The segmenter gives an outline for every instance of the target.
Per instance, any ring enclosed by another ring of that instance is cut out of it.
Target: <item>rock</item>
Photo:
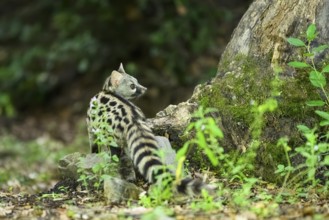
[[[103,184],[104,190],[104,195],[108,203],[124,201],[130,199],[138,199],[139,195],[143,190],[135,185],[126,181],[116,177],[120,175],[119,174],[118,163],[114,163],[110,157],[107,157],[101,154],[89,154],[85,155],[78,152],[71,154],[67,155],[60,159],[58,168],[62,179],[75,181],[78,180],[82,170],[85,175],[97,176],[97,179],[91,178],[88,182],[90,187],[94,186],[93,185],[93,181],[98,181],[99,178],[101,178],[99,173],[94,173],[92,169],[96,166],[100,166],[102,167],[108,163],[113,163],[109,165],[109,169],[103,169],[108,172],[104,173],[106,177]]]
[[[163,159],[165,164],[168,165],[171,170],[175,171],[177,167],[176,154],[175,150],[172,147],[169,141],[169,139],[163,136],[155,136],[156,140],[158,143],[160,148],[163,152]]]
[[[156,117],[148,120],[152,127],[156,127],[158,125],[171,127],[173,125],[178,128],[185,128],[189,122],[193,113],[197,108],[198,107],[197,103],[191,102],[183,102],[177,105],[170,105],[165,109],[156,114]]]
[[[174,143],[174,146],[181,146],[185,143],[180,136],[182,135],[185,130],[187,126],[191,121],[193,114],[198,107],[198,104],[194,102],[183,102],[177,105],[170,105],[164,110],[158,113],[155,118],[147,119],[148,124],[152,129],[155,134],[163,136],[169,137],[171,143]]]
[[[105,196],[107,204],[113,203],[117,203],[123,201],[131,200],[131,199],[135,200],[139,199],[139,195],[143,192],[143,189],[133,184],[121,179],[109,176],[104,179],[104,198]]]
[[[61,159],[60,158],[58,169],[60,174],[63,179],[69,178],[77,180],[78,179],[80,175],[78,171],[80,169],[84,170],[84,173],[88,173],[88,172],[92,173],[92,168],[98,164],[102,164],[111,163],[113,164],[113,169],[111,169],[111,175],[113,175],[117,174],[115,167],[118,165],[112,162],[110,157],[104,157],[100,154],[87,154],[87,155],[79,153],[80,152],[76,152],[65,156]]]
[[[110,156],[104,156],[104,152],[97,154],[83,154],[76,152],[71,154],[67,155],[60,159],[58,168],[62,179],[78,180],[81,174],[81,169],[85,175],[97,176],[100,179],[99,173],[94,173],[92,169],[96,166],[104,167],[108,164],[109,168],[106,173],[106,177],[104,180],[104,196],[108,203],[119,202],[131,199],[138,199],[140,193],[144,191],[133,183],[127,182],[136,180],[134,169],[129,158],[125,155],[121,156],[120,163],[114,163]],[[156,141],[158,142],[160,149],[164,152],[162,154],[164,163],[170,167],[173,171],[177,168],[176,153],[171,146],[168,138],[161,136],[156,136]],[[93,185],[91,181],[98,181],[92,178],[88,181],[91,187]],[[121,179],[116,177],[121,176]]]
[[[77,180],[78,178],[78,171],[77,173],[78,168],[77,163],[79,162],[80,158],[85,156],[85,155],[78,152],[76,152],[65,156],[59,160],[58,171],[59,169],[60,177],[61,175],[62,179],[66,179],[69,178]]]

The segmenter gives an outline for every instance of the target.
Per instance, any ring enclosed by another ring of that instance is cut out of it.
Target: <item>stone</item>
[[[148,124],[152,129],[154,133],[159,135],[169,137],[171,143],[174,143],[174,146],[182,146],[185,141],[181,138],[186,128],[193,118],[193,114],[198,107],[197,103],[187,101],[189,102],[183,102],[177,105],[171,105],[162,111],[157,114],[155,118],[146,119]]]
[[[163,152],[163,158],[162,158],[165,164],[173,171],[175,171],[177,168],[176,153],[174,149],[172,147],[169,141],[169,139],[163,136],[155,136],[156,141],[157,141],[160,148]]]
[[[138,187],[134,184],[118,178],[110,176],[107,176],[104,180],[104,196],[106,199],[107,204],[116,203],[123,202],[121,201],[135,200],[139,199],[139,195],[144,191],[142,188]]]
[[[61,177],[64,179],[68,178],[77,180],[78,179],[80,175],[78,171],[80,170],[78,169],[82,169],[86,172],[84,173],[88,172],[92,173],[92,168],[96,165],[102,163],[112,163],[111,158],[105,158],[100,155],[102,154],[82,154],[78,152],[74,152],[76,153],[69,154],[60,159],[59,162],[58,169]],[[110,174],[116,174],[112,171],[116,169],[111,169],[112,173]]]
[[[60,177],[61,175],[62,179],[66,179],[68,178],[77,180],[78,178],[78,171],[77,173],[78,168],[77,163],[79,162],[80,158],[86,156],[78,152],[76,152],[65,156],[59,160],[58,171],[59,169]]]

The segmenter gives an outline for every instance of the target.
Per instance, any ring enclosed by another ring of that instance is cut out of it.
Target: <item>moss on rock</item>
[[[226,63],[225,68],[219,68],[219,74],[212,80],[210,84],[201,86],[200,91],[192,97],[192,100],[198,102],[201,106],[216,108],[219,112],[221,119],[221,124],[220,126],[224,133],[225,137],[222,144],[226,150],[246,149],[251,141],[251,136],[250,127],[254,120],[254,116],[253,109],[267,99],[271,97],[275,98],[278,102],[278,108],[273,112],[264,114],[264,120],[262,134],[260,138],[261,145],[258,151],[256,169],[258,174],[267,180],[273,181],[277,181],[273,173],[278,164],[282,164],[286,163],[282,148],[276,146],[277,141],[280,137],[287,136],[292,146],[297,146],[303,140],[295,127],[299,124],[306,124],[310,126],[315,122],[314,113],[314,109],[306,106],[305,101],[318,99],[319,95],[315,89],[310,84],[306,73],[301,72],[292,74],[287,71],[280,76],[281,81],[280,92],[279,96],[273,97],[272,90],[272,83],[275,77],[274,71],[269,66],[271,65],[265,60],[238,55],[232,62],[221,62]]]

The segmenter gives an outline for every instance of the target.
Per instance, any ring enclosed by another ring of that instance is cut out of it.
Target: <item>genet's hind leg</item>
[[[122,155],[121,153],[119,168],[119,172],[121,176],[121,178],[129,182],[135,182],[136,180],[136,175],[133,163],[129,156],[128,156],[124,150],[122,150]]]

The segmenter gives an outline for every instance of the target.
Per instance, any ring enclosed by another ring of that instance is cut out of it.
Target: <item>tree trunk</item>
[[[227,149],[247,149],[252,137],[251,126],[254,120],[253,108],[272,96],[272,84],[275,74],[273,67],[279,65],[283,70],[280,77],[283,82],[280,88],[281,95],[276,98],[279,106],[277,111],[265,114],[261,137],[261,144],[258,155],[258,174],[269,180],[273,177],[273,171],[284,157],[282,149],[276,147],[277,140],[281,137],[288,136],[291,146],[298,146],[303,140],[296,127],[299,124],[305,124],[311,127],[319,120],[314,114],[314,108],[306,106],[305,101],[322,98],[320,93],[311,86],[306,71],[297,71],[287,66],[288,61],[301,60],[301,51],[287,44],[286,37],[301,37],[311,23],[315,23],[319,33],[314,43],[314,46],[329,42],[329,30],[327,26],[329,18],[329,1],[317,0],[292,0],[286,1],[276,0],[257,0],[252,3],[235,30],[225,50],[219,63],[217,76],[206,84],[197,86],[191,98],[187,101],[176,106],[172,106],[159,114],[156,118],[151,120],[155,131],[160,134],[167,134],[179,146],[183,142],[180,136],[190,121],[192,112],[199,106],[214,107],[219,110],[220,120],[220,126],[224,133],[225,137],[221,144]],[[316,57],[316,62],[323,61],[328,58],[327,50]]]
[[[235,30],[231,39],[222,57],[227,59],[221,59],[220,66],[228,59],[234,58],[238,54],[243,54],[247,56],[256,57],[267,58],[266,60],[276,64],[285,64],[290,58],[296,54],[296,51],[292,51],[290,46],[286,43],[286,38],[291,36],[298,37],[304,32],[309,24],[315,23],[320,34],[318,39],[323,43],[328,43],[329,31],[327,25],[329,17],[329,1],[315,0],[311,1],[305,0],[291,0],[287,1],[273,0],[255,0],[241,20],[238,26]]]

